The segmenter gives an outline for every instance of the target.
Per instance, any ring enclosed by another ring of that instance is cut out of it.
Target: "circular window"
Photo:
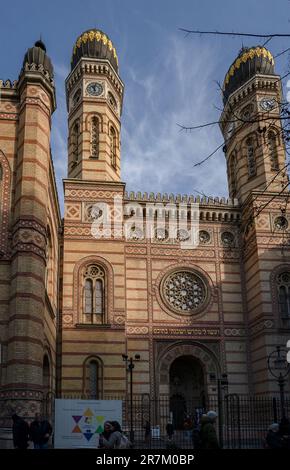
[[[175,312],[183,314],[193,314],[205,303],[207,296],[207,289],[205,283],[199,275],[193,271],[187,270],[180,270],[172,273],[165,278],[161,285],[161,293],[168,307]]]
[[[234,235],[230,232],[223,232],[221,236],[221,240],[224,246],[231,247],[234,245]]]
[[[179,229],[176,236],[177,240],[182,241],[187,241],[190,237],[189,231],[186,229]]]
[[[128,234],[127,238],[133,240],[140,240],[144,238],[144,234],[142,229],[138,227],[132,227]]]
[[[286,230],[288,227],[288,223],[287,219],[283,216],[278,216],[280,217],[275,218],[274,223],[275,229],[280,230]]]
[[[199,233],[199,241],[201,244],[205,244],[209,243],[210,239],[210,235],[207,231],[203,230],[202,229]]]
[[[155,232],[155,237],[158,241],[162,241],[167,239],[168,237],[168,233],[166,229],[162,228],[157,228]]]

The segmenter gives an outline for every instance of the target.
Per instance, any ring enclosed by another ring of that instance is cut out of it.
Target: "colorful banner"
[[[54,448],[98,448],[99,434],[103,432],[103,426],[105,421],[117,421],[122,425],[122,400],[92,400],[70,399],[55,399],[55,421]]]

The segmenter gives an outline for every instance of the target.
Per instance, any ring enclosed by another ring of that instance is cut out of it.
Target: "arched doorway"
[[[205,407],[205,386],[204,371],[200,361],[192,356],[188,355],[177,357],[170,366],[169,375],[170,407],[174,424],[176,429],[181,429],[183,426],[183,422],[187,414],[193,417],[195,408],[201,408]]]

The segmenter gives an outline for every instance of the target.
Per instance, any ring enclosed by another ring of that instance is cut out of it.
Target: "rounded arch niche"
[[[189,400],[190,391],[184,393],[181,387],[178,392],[178,375],[173,373],[179,369],[179,376],[182,371],[182,363],[185,372],[186,370],[188,375],[191,367],[192,370],[192,378],[188,378],[187,386],[189,386],[191,380],[199,380],[199,387],[192,391],[192,401],[194,401],[196,394],[200,393],[200,401],[203,401],[202,394],[207,397],[210,392],[209,387],[209,378],[210,374],[220,375],[220,369],[217,356],[203,344],[193,343],[179,343],[168,346],[159,358],[157,365],[156,375],[157,379],[157,396],[165,396],[169,398],[173,395],[183,395]],[[174,379],[176,381],[174,386]]]

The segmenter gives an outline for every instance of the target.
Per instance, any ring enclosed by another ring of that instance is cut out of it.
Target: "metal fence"
[[[222,447],[231,449],[246,448],[262,448],[270,423],[279,422],[281,418],[280,396],[258,395],[251,396],[245,395],[230,394],[222,397],[218,400],[216,396],[208,397],[206,401],[199,406],[194,401],[177,400],[173,401],[166,397],[153,400],[147,395],[135,396],[131,399],[127,397],[109,396],[103,397],[103,399],[117,399],[122,400],[122,423],[124,432],[130,437],[134,437],[134,447],[140,449],[144,448],[191,449],[196,445],[197,432],[201,414],[211,410],[217,411],[218,417],[216,425],[218,438]],[[43,403],[43,413],[54,423],[54,395],[49,393]],[[86,399],[95,399],[91,396],[74,394],[61,397],[63,398]],[[286,416],[290,417],[290,396],[285,396],[285,403]],[[169,433],[168,423],[172,423],[173,434]],[[149,426],[150,422],[150,434],[146,433]]]

